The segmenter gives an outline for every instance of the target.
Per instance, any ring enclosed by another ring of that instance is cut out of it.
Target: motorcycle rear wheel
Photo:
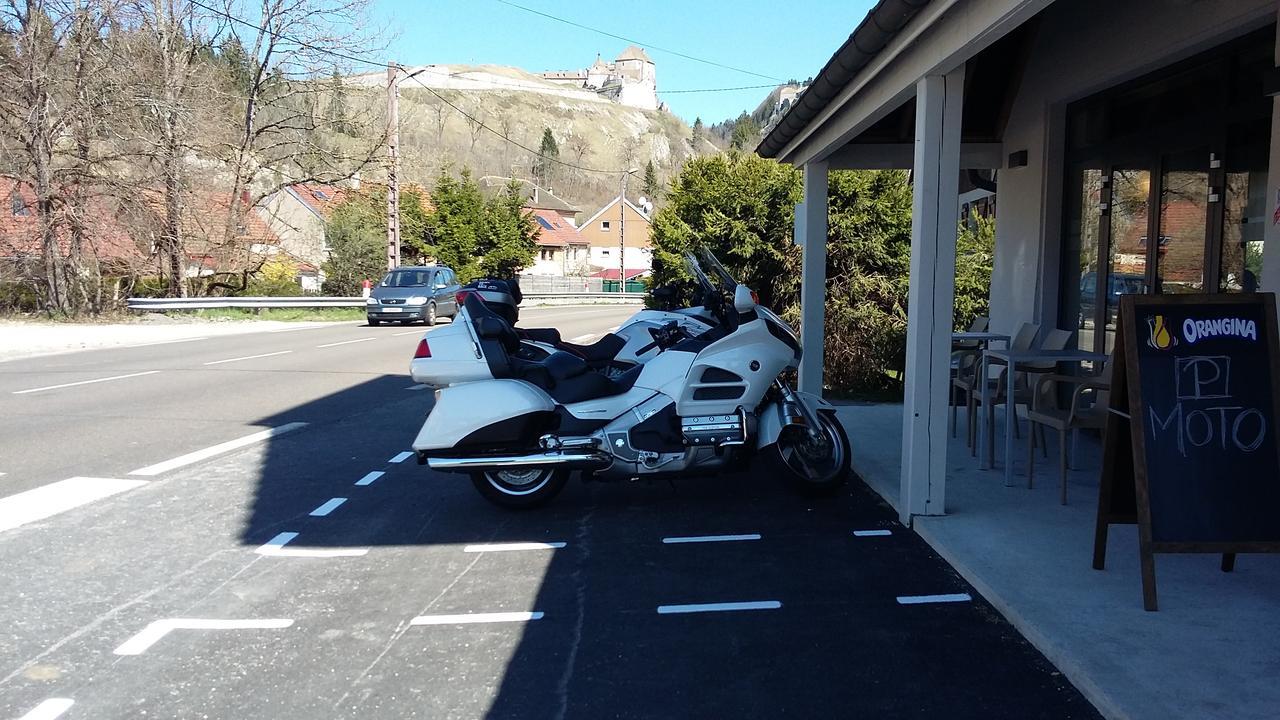
[[[793,426],[784,428],[773,448],[773,461],[790,486],[802,494],[813,496],[825,496],[835,494],[846,482],[850,471],[851,453],[850,443],[843,427],[832,413],[820,412],[818,416],[822,439],[815,442],[804,428]]]
[[[512,509],[526,509],[540,506],[550,501],[563,489],[568,479],[568,471],[544,467],[540,468],[517,468],[508,470],[480,471],[471,474],[472,483],[478,492],[488,501],[501,507]]]

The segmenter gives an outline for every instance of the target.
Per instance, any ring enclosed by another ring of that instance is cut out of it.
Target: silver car
[[[404,323],[421,321],[428,325],[434,325],[439,317],[453,317],[458,313],[457,292],[460,288],[454,270],[441,266],[402,266],[388,272],[378,285],[373,288],[370,296],[366,301],[366,312],[369,325],[376,326],[383,322],[398,321]]]

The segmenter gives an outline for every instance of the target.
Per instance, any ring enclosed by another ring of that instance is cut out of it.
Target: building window
[[[611,227],[611,221],[601,221],[601,227],[602,231],[610,231]]]

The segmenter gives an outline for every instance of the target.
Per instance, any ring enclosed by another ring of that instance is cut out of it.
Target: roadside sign
[[[1280,552],[1280,448],[1275,425],[1280,415],[1280,356],[1274,295],[1266,292],[1234,295],[1122,295],[1115,351],[1110,411],[1106,428],[1093,568],[1103,569],[1109,524],[1137,523],[1145,609],[1157,610],[1154,553],[1223,553],[1222,570],[1232,570],[1236,552]]]

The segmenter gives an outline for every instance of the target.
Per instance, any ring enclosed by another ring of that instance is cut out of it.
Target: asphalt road
[[[519,514],[491,508],[461,479],[420,468],[404,453],[430,407],[431,393],[408,389],[407,363],[422,329],[352,325],[0,362],[0,496],[34,497],[29,507],[90,500],[8,530],[0,502],[0,718],[605,718],[803,717],[1092,718],[1097,714],[1055,670],[859,482],[839,498],[814,503],[790,494],[763,470],[669,484],[572,484],[549,508]],[[526,310],[523,325],[556,324],[567,337],[604,332],[630,313],[624,308]],[[271,429],[292,428],[218,453],[200,451]]]

